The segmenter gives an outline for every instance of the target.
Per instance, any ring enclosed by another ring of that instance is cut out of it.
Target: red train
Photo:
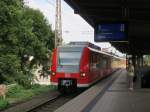
[[[70,44],[66,45],[59,46],[58,48],[54,49],[52,58],[51,75],[51,81],[52,85],[57,85],[59,90],[62,91],[67,90],[65,89],[70,90],[82,87],[88,87],[94,83],[102,78],[107,76],[110,75],[113,70],[112,67],[112,62],[114,58],[112,55],[101,51],[101,48],[90,43],[86,42],[71,42]]]

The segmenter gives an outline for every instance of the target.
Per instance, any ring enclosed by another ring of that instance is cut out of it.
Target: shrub
[[[16,93],[19,93],[25,89],[21,86],[17,84],[14,85],[8,88],[7,98],[8,97],[12,97],[16,96],[17,98]]]
[[[10,105],[9,104],[7,100],[5,98],[5,100],[1,98],[0,99],[0,110],[6,108],[6,106]]]

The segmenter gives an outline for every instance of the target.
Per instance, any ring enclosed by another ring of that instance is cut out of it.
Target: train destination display
[[[114,42],[112,41],[116,42],[120,42],[127,41],[126,28],[125,24],[116,23],[112,23],[110,24],[100,24],[96,27],[95,31],[95,35],[94,38],[95,42],[112,42],[110,41]]]

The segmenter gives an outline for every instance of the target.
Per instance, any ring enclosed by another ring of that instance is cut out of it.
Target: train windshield
[[[82,53],[83,47],[60,47],[58,48],[57,63],[57,72],[73,73],[79,72],[79,68],[80,60]]]
[[[61,66],[70,65],[72,66],[73,65],[78,65],[79,66],[81,54],[81,52],[77,52],[73,51],[74,52],[59,52],[58,57],[58,65],[63,65]]]

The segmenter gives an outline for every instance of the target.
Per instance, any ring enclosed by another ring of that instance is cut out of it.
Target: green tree
[[[4,83],[2,82],[5,81],[10,82],[15,81],[13,77],[14,77],[19,73],[20,69],[20,60],[19,60],[17,55],[18,53],[17,42],[18,44],[18,38],[17,33],[19,32],[20,22],[22,15],[23,4],[22,0],[10,0],[12,1],[6,0],[1,0],[0,3],[0,27],[1,25],[0,32],[0,77],[1,81],[0,83]]]
[[[46,19],[44,17],[42,13],[38,10],[34,10],[30,8],[26,8],[25,12],[25,16],[24,18],[28,20],[32,21],[32,31],[36,38],[36,40],[33,46],[34,50],[33,54],[35,58],[34,62],[38,62],[37,61],[42,64],[45,64],[45,60],[46,62],[48,61],[47,58],[47,54],[49,53],[48,51],[52,49],[54,46],[54,32],[52,32],[51,27],[48,23]]]
[[[32,83],[31,82],[33,77],[32,72],[31,72],[34,66],[38,64],[47,65],[48,59],[47,55],[54,45],[53,42],[54,33],[52,31],[50,26],[40,11],[31,9],[23,5],[23,1],[21,0],[1,0],[0,3],[0,27],[1,25],[0,32],[0,83],[6,82],[10,83],[13,82],[17,82],[22,85],[25,86]],[[34,60],[28,64],[28,60],[29,56],[34,56]]]

